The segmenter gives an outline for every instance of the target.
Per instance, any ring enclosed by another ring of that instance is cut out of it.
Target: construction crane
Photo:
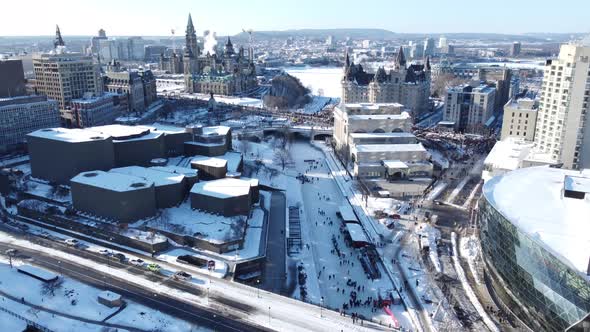
[[[245,30],[247,29],[242,29],[245,34],[246,32],[249,36],[249,51],[248,49],[250,61],[253,61],[254,58],[253,53],[252,40],[253,42],[253,29],[251,29]]]
[[[173,53],[176,53],[175,35],[175,30],[173,27],[171,30],[172,49]]]

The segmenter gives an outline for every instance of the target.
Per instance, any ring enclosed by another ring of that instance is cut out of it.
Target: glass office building
[[[530,328],[537,331],[564,331],[586,319],[590,312],[590,280],[588,275],[590,266],[590,172],[579,172],[543,167],[536,167],[517,170],[492,179],[485,183],[479,206],[480,235],[484,258],[496,294]]]

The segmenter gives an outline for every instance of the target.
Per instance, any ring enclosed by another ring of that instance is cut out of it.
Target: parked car
[[[146,266],[146,267],[149,271],[154,272],[159,272],[161,268],[158,264],[152,263],[151,263]]]
[[[124,254],[120,253],[115,253],[113,256],[114,258],[119,260],[122,264],[123,263],[127,261],[127,257]]]
[[[139,266],[143,266],[145,263],[146,262],[141,259],[134,259],[130,260],[130,262],[132,265]]]
[[[190,274],[183,271],[177,271],[173,276],[174,279],[187,281],[192,279],[192,277]]]
[[[398,214],[392,214],[391,217],[393,219],[397,219],[397,220],[401,219],[401,216]]]
[[[69,238],[71,239],[67,239],[64,241],[66,245],[71,246],[75,246],[79,245],[79,241],[76,239],[75,239]]]
[[[112,252],[106,249],[100,249],[99,252],[102,255],[107,256],[111,256],[112,254]]]

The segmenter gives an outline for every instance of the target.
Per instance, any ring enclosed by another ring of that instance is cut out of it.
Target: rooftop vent
[[[84,177],[95,177],[99,174],[95,172],[91,172],[83,174]]]
[[[145,186],[145,183],[137,182],[139,183],[134,183],[130,185],[130,187],[135,188],[140,188]]]
[[[587,195],[590,197],[590,178],[586,177],[582,177],[566,175],[564,179],[564,197],[578,199],[585,199]]]

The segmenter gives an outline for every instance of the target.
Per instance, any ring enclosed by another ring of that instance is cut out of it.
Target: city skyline
[[[214,3],[201,2],[197,5],[187,0],[175,0],[165,6],[153,0],[143,1],[116,2],[111,0],[85,3],[84,11],[78,11],[69,0],[57,0],[52,2],[34,1],[34,5],[26,8],[19,2],[5,3],[5,12],[25,14],[7,16],[0,20],[0,36],[28,36],[51,35],[58,23],[65,35],[95,35],[100,27],[105,29],[108,35],[123,35],[161,36],[170,35],[170,30],[175,28],[177,36],[183,36],[188,13],[192,13],[196,29],[200,33],[204,30],[216,31],[218,35],[234,35],[247,28],[256,31],[303,29],[360,28],[378,28],[400,33],[491,33],[516,34],[549,32],[556,33],[590,33],[590,26],[585,20],[585,15],[590,9],[590,3],[579,0],[568,1],[568,5],[557,8],[537,2],[534,7],[526,3],[500,0],[486,12],[482,13],[465,0],[456,1],[452,6],[431,0],[421,1],[420,12],[410,3],[392,3],[385,0],[372,0],[364,3],[360,11],[353,6],[343,6],[340,1],[330,0],[319,3],[306,0],[295,3],[278,3],[267,0],[260,0],[247,3],[235,0],[229,0],[224,11],[217,10]],[[502,12],[502,24],[482,24],[488,19],[492,23],[501,8],[509,9]],[[362,8],[384,8],[384,10],[371,10]],[[28,8],[35,8],[34,12],[27,11]],[[551,20],[551,28],[546,24]],[[573,11],[568,8],[578,8]],[[36,24],[26,24],[32,21]]]

